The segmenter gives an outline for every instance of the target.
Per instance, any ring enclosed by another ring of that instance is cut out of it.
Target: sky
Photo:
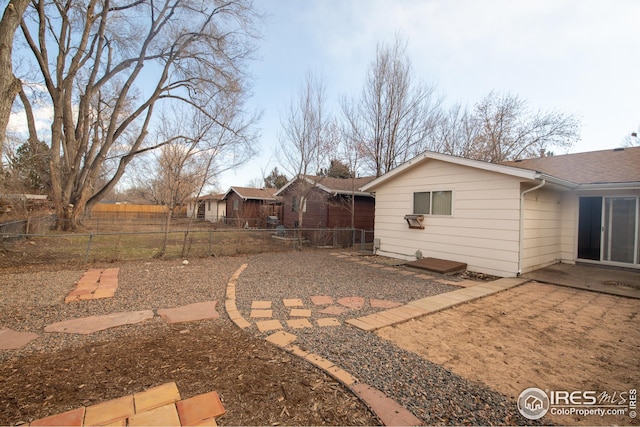
[[[253,95],[249,107],[263,112],[259,125],[262,137],[256,148],[258,155],[242,167],[223,173],[219,178],[219,188],[225,192],[231,185],[242,186],[269,173],[277,165],[281,171],[276,152],[282,130],[281,117],[303,84],[306,74],[310,72],[324,81],[329,109],[338,114],[340,96],[354,97],[360,93],[378,43],[392,44],[397,34],[407,42],[407,55],[412,64],[414,79],[434,86],[446,105],[459,102],[471,106],[492,91],[516,95],[527,101],[532,109],[546,111],[555,110],[578,117],[581,122],[581,140],[568,152],[583,152],[621,147],[624,137],[640,129],[640,0],[303,0],[263,0],[254,2],[266,15],[256,59],[249,69],[254,78]]]

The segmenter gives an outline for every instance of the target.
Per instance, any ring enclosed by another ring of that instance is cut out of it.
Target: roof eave
[[[579,190],[640,190],[640,181],[636,181],[632,182],[610,183],[597,183],[581,184],[576,188]]]
[[[372,191],[371,189],[376,187],[383,182],[388,180],[430,159],[442,161],[449,163],[500,173],[526,179],[536,180],[540,174],[532,170],[476,160],[467,159],[434,152],[425,152],[395,168],[365,185],[360,188],[363,191]]]

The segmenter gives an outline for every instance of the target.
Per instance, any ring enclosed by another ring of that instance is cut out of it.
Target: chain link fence
[[[206,221],[187,223],[183,218],[172,222],[169,232],[161,231],[165,224],[155,221],[121,221],[117,224],[102,220],[91,224],[91,230],[77,233],[58,233],[51,230],[55,222],[54,216],[0,224],[1,257],[0,262],[1,266],[35,263],[113,262],[123,260],[143,260],[161,256],[165,258],[226,256],[288,250],[304,245],[319,247],[350,248],[362,251],[368,250],[373,239],[373,232],[348,228],[320,229],[286,229],[280,226],[276,229],[247,229],[232,227],[222,228]],[[108,231],[117,229],[128,231]]]

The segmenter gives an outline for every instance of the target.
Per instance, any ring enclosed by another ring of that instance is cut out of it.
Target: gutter
[[[523,240],[524,236],[524,214],[525,196],[526,194],[541,188],[546,184],[546,180],[543,178],[540,184],[532,188],[523,191],[520,196],[520,215],[519,238],[518,266],[517,277],[519,277],[522,273],[523,250],[524,244]]]

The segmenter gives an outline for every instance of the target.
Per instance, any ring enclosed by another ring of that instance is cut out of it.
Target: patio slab
[[[607,294],[640,299],[640,271],[635,271],[603,267],[578,264],[574,265],[566,264],[556,264],[548,267],[524,274],[523,277],[545,283],[598,292]]]

